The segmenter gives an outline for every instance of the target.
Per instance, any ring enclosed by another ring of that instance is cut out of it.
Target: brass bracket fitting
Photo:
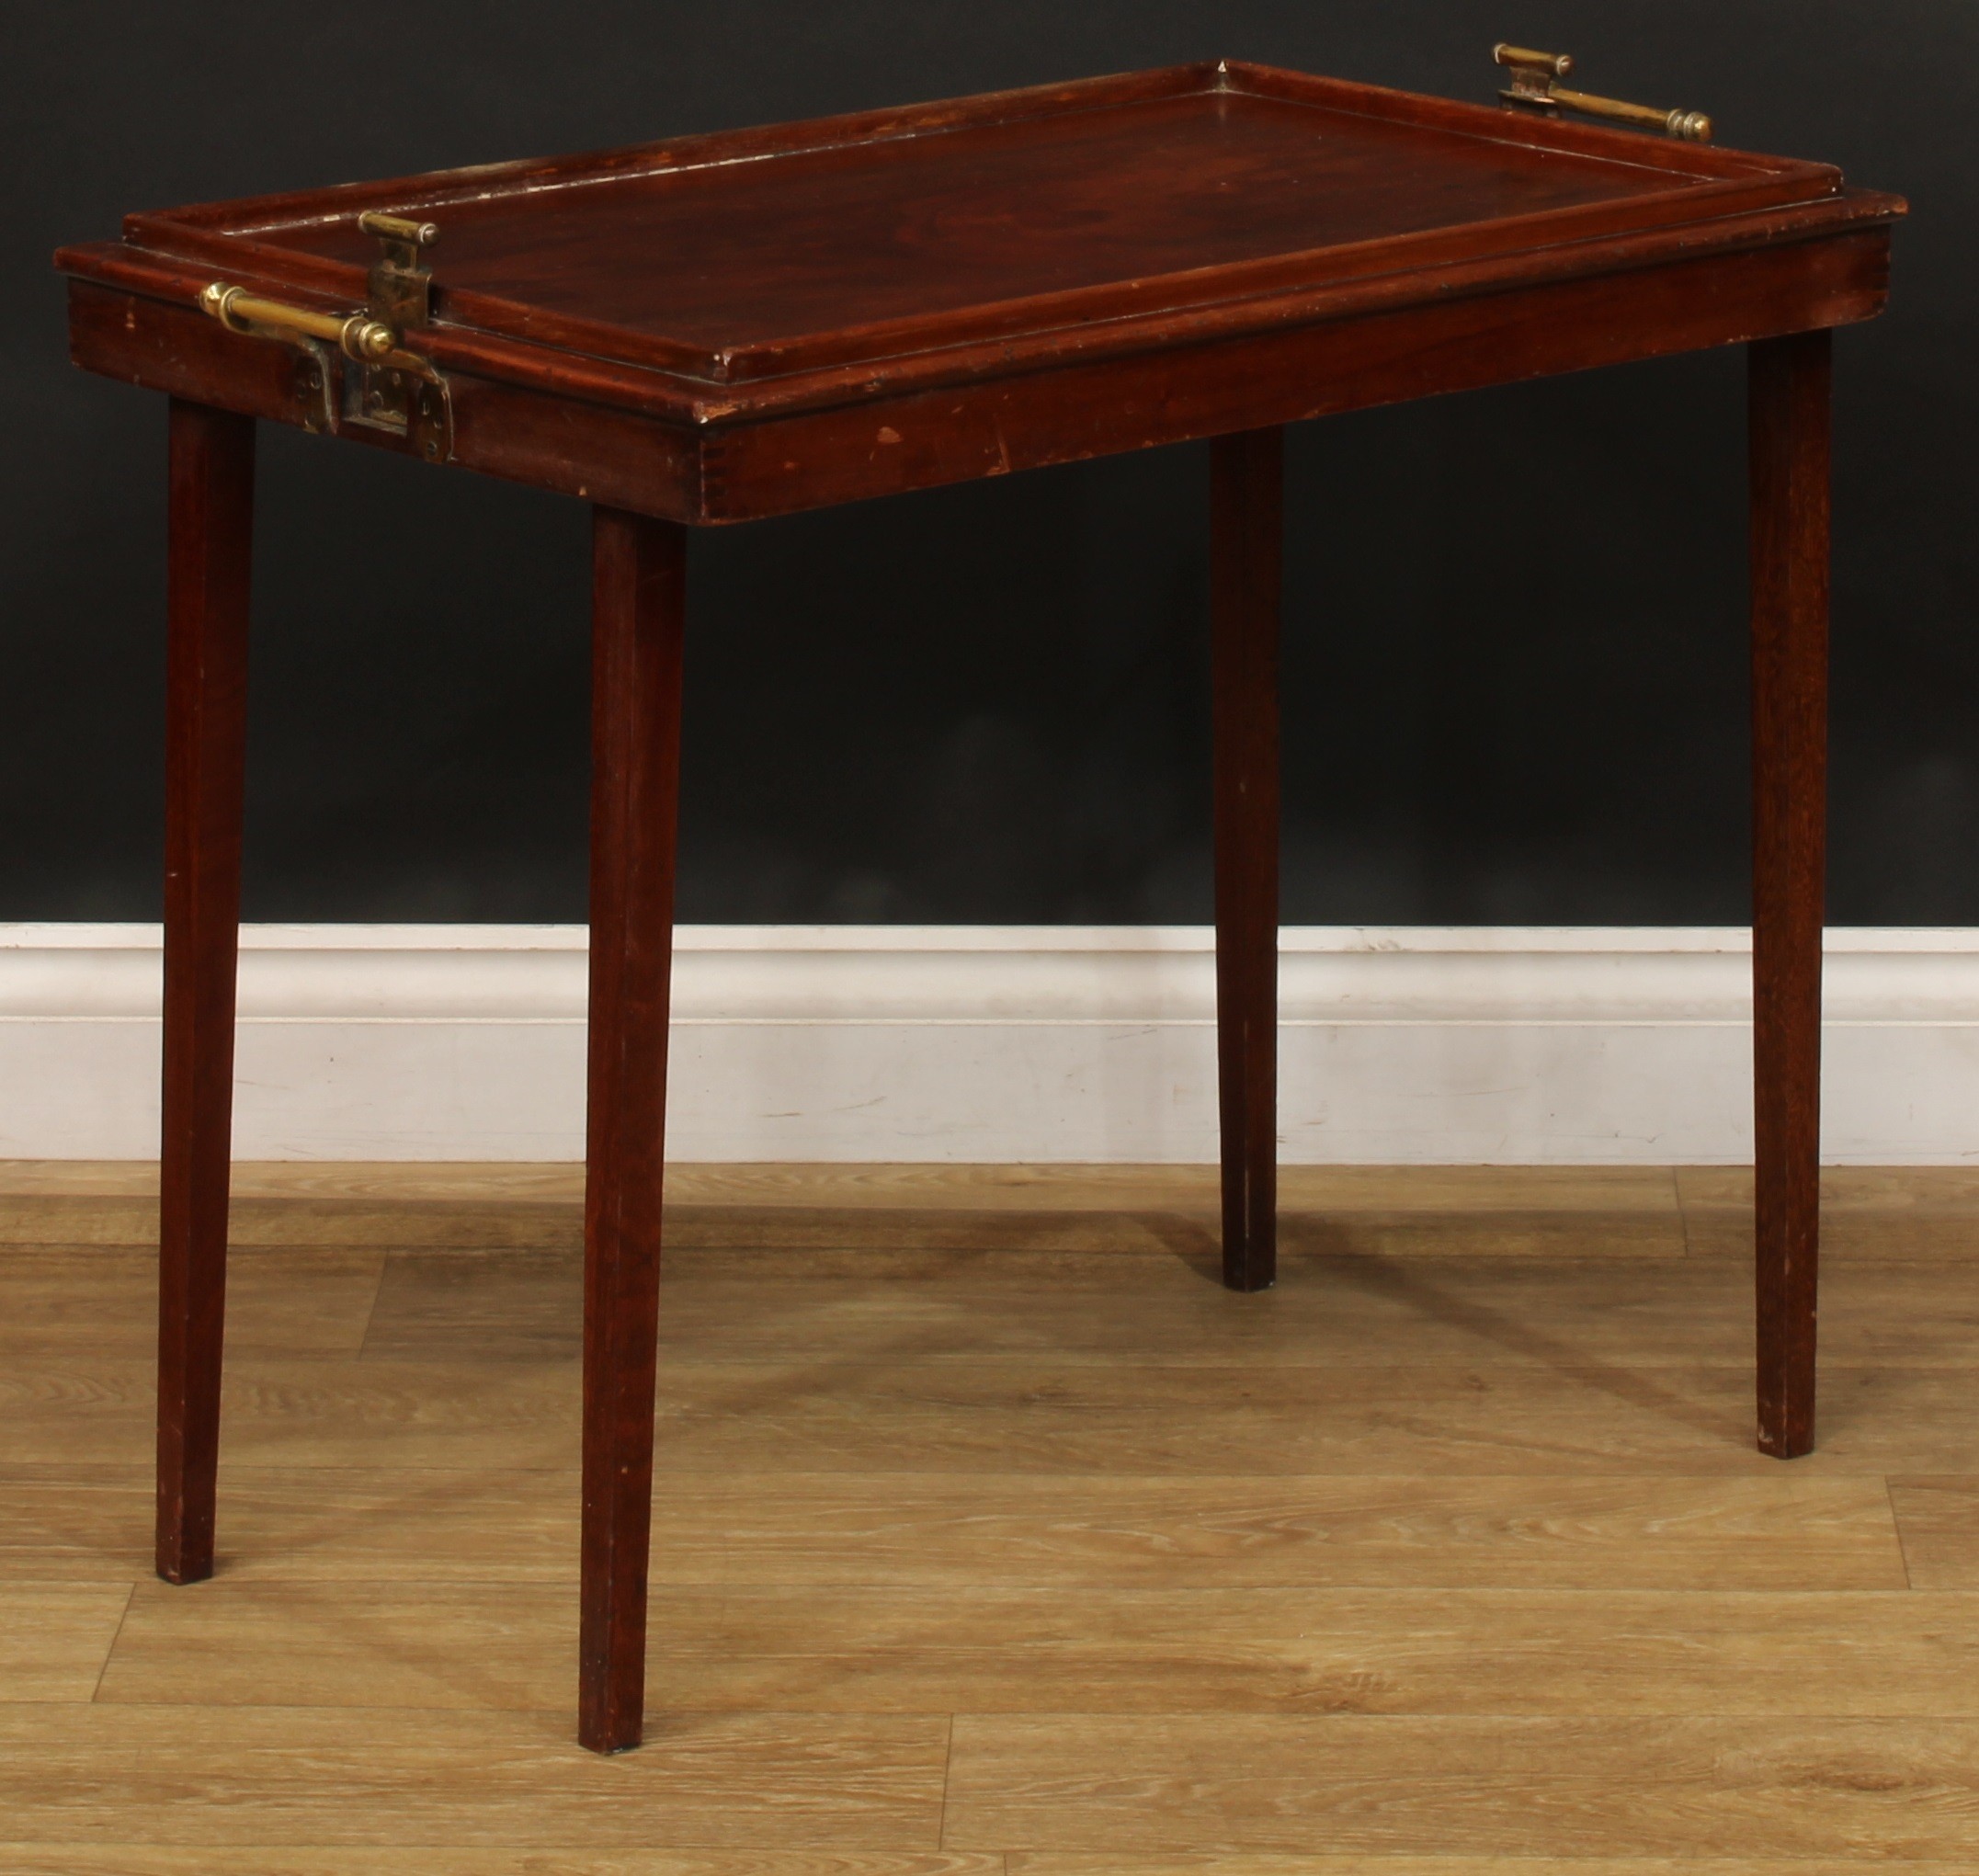
[[[1556,117],[1562,108],[1664,133],[1681,142],[1710,142],[1712,133],[1712,120],[1701,112],[1675,109],[1667,111],[1567,89],[1557,83],[1574,71],[1573,58],[1501,43],[1494,47],[1494,62],[1507,71],[1511,84],[1499,94],[1506,106]]]
[[[241,286],[214,281],[199,294],[199,306],[231,332],[288,343],[300,352],[295,392],[305,429],[336,434],[347,424],[401,440],[427,460],[445,461],[452,451],[452,413],[448,381],[429,359],[405,348],[401,335],[429,321],[431,273],[421,262],[420,251],[438,239],[436,226],[368,210],[358,217],[359,226],[381,241],[382,251],[367,276],[368,307],[362,313],[331,313],[256,295]]]
[[[438,242],[440,231],[435,225],[370,210],[358,216],[359,228],[380,240],[382,253],[368,273],[368,296],[371,315],[398,329],[429,323],[432,271],[422,264],[421,250]]]

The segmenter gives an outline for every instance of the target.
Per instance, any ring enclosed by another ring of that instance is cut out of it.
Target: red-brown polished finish
[[[1819,1188],[1820,1074],[1827,728],[1831,336],[1824,330],[1754,345],[1749,355],[1750,413],[1754,874],[1753,915],[1757,1418],[1760,1450],[1782,1459],[1805,1454],[1814,1446]]]
[[[1408,400],[1871,318],[1887,297],[1889,199],[1854,192],[1832,203],[1703,224],[1678,247],[1663,237],[1600,244],[1615,270],[1551,272],[1556,253],[1439,270],[1449,295],[1422,301],[1416,276],[1359,282],[1310,295],[1280,324],[1250,330],[1247,301],[1177,318],[1166,339],[1115,346],[1089,329],[1041,335],[1042,365],[1018,370],[1017,341],[881,362],[861,374],[801,374],[748,386],[754,421],[661,373],[562,353],[535,352],[526,382],[513,345],[443,325],[420,335],[419,348],[452,366],[456,466],[697,525],[724,524]],[[292,363],[279,347],[230,335],[184,301],[206,277],[118,244],[73,253],[86,274],[71,281],[71,356],[86,369],[291,424],[298,422]],[[1806,233],[1810,212],[1825,225],[1820,239]],[[348,439],[394,448],[352,427]]]
[[[1894,198],[1846,189],[1834,168],[1225,62],[612,151],[128,217],[122,242],[64,250],[59,262],[77,281],[73,348],[89,368],[296,424],[292,374],[262,340],[228,334],[190,308],[215,278],[335,312],[359,304],[370,243],[356,225],[362,210],[388,209],[437,222],[435,321],[409,339],[452,383],[458,463],[688,523],[734,521],[1495,382],[1849,322],[1881,308]]]
[[[352,362],[320,353],[338,396],[327,415],[298,350],[222,327],[198,308],[214,280],[337,314],[361,306],[371,246],[357,218],[376,208],[438,222],[432,320],[402,335],[447,388],[451,464],[588,500],[596,510],[597,632],[581,1736],[600,1751],[636,1744],[641,1724],[682,619],[682,524],[723,524],[1180,441],[1212,441],[1219,1032],[1228,1282],[1262,1288],[1273,1268],[1280,426],[1333,413],[1736,342],[1753,345],[1760,1435],[1769,1451],[1804,1451],[1812,1432],[1826,332],[1882,310],[1898,199],[1847,188],[1832,167],[1223,62],[623,149],[129,216],[121,241],[63,250],[76,363],[206,407],[174,416],[174,887],[167,1042],[165,1393],[160,1484],[176,1506],[170,1575],[207,1567],[222,1253],[250,422],[260,417],[404,452],[409,442],[351,419],[367,407]]]
[[[170,407],[168,613],[159,1335],[155,1566],[165,1580],[186,1584],[211,1575],[229,1202],[232,1096],[244,781],[255,430],[253,418],[174,400]]]
[[[1223,1282],[1233,1290],[1250,1291],[1269,1288],[1276,1279],[1277,1019],[1280,828],[1278,676],[1281,579],[1282,432],[1274,427],[1217,438],[1211,444],[1211,609],[1214,770],[1216,969],[1221,1138]]]
[[[647,1568],[652,1482],[659,1267],[685,610],[685,531],[677,525],[600,507],[594,512],[593,761],[580,1647],[580,1740],[592,1750],[612,1753],[640,1743],[643,1703]]]
[[[654,368],[700,384],[727,387],[847,365],[890,374],[906,356],[1073,328],[1093,343],[1120,320],[1251,301],[1265,317],[1277,293],[1530,251],[1833,199],[1840,178],[1829,166],[1643,137],[1257,66],[1190,66],[606,153],[127,218],[129,242],[327,294],[358,295],[372,244],[355,222],[360,210],[389,206],[440,225],[439,317],[451,325]]]

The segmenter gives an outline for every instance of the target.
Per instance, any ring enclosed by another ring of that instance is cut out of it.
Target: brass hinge
[[[368,274],[368,304],[365,312],[336,315],[266,298],[237,285],[214,281],[199,294],[199,306],[232,332],[284,342],[299,350],[295,393],[304,428],[335,435],[347,425],[400,439],[427,460],[446,461],[452,454],[452,413],[448,381],[430,360],[404,346],[405,328],[427,324],[430,315],[430,270],[421,264],[420,251],[439,238],[436,226],[368,210],[358,217],[359,226],[381,240],[381,253]]]
[[[1555,117],[1563,108],[1602,119],[1661,131],[1682,142],[1710,142],[1712,133],[1712,119],[1700,112],[1675,109],[1667,111],[1567,89],[1555,82],[1571,74],[1575,63],[1569,55],[1549,53],[1501,43],[1494,48],[1494,61],[1510,74],[1510,85],[1499,94],[1506,106]]]

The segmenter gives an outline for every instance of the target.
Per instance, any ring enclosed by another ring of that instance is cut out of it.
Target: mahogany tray
[[[534,162],[505,164],[129,216],[121,242],[68,248],[77,363],[279,420],[299,421],[285,359],[265,357],[262,384],[240,382],[242,340],[167,314],[218,280],[328,313],[362,305],[374,244],[357,218],[375,210],[434,223],[432,319],[410,344],[449,378],[458,462],[683,521],[734,520],[1456,388],[1863,318],[1882,303],[1893,197],[1846,188],[1837,169],[1226,61]],[[575,400],[621,417],[580,439],[543,400]]]

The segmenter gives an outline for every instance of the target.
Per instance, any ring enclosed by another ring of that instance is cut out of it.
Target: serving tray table
[[[1558,119],[1559,101],[1628,118],[1632,109],[1548,89],[1565,62],[1500,51],[1516,78],[1506,107],[1475,106],[1228,61],[622,149],[132,215],[119,241],[63,249],[75,363],[171,396],[167,807],[158,1570],[176,1583],[211,1572],[228,1192],[255,422],[280,423],[585,500],[594,507],[594,705],[580,1737],[599,1751],[636,1745],[642,1729],[665,1076],[688,530],[1191,439],[1210,438],[1218,1009],[1225,1281],[1252,1291],[1274,1279],[1279,629],[1282,426],[1332,413],[1710,347],[1750,347],[1758,1427],[1763,1450],[1791,1457],[1813,1443],[1831,330],[1882,309],[1896,198],[1847,188],[1834,168]],[[1703,120],[1671,112],[1669,130],[1694,138]]]

